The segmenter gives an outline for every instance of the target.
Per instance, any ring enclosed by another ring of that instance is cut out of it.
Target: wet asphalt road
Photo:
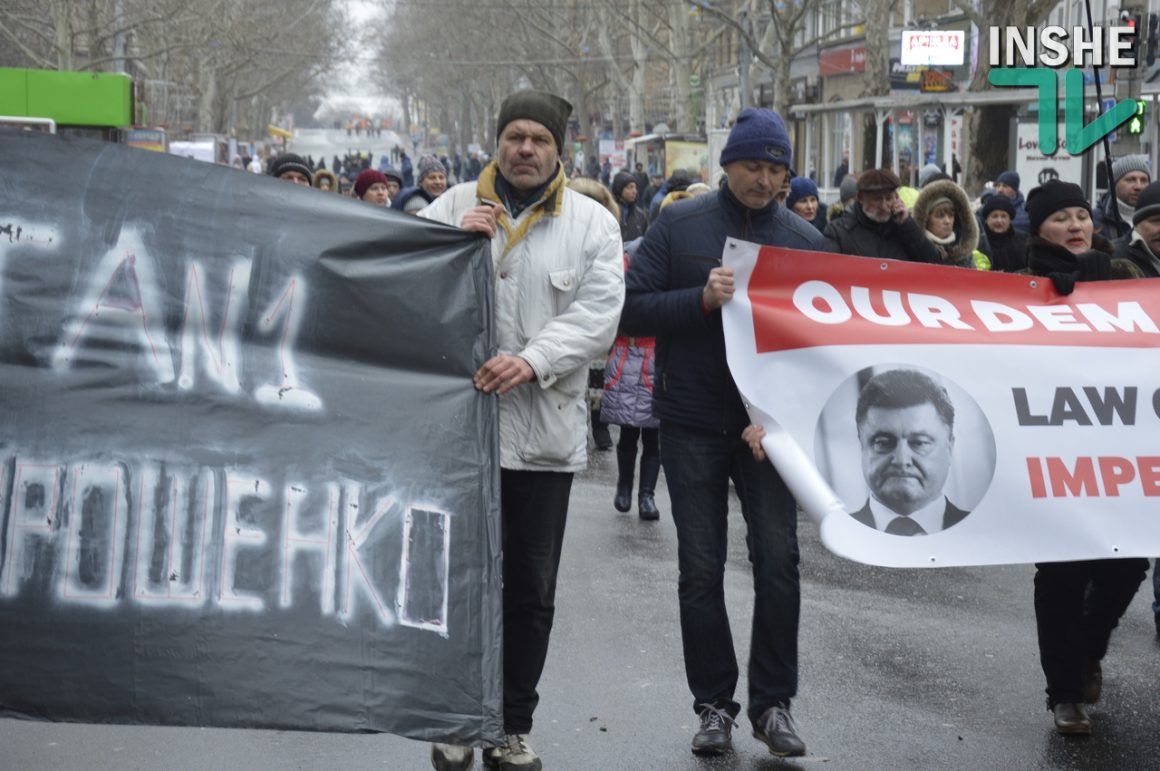
[[[558,594],[556,624],[531,741],[550,771],[665,769],[671,771],[743,769],[1060,769],[1124,771],[1160,768],[1160,654],[1150,609],[1151,583],[1146,582],[1117,630],[1105,665],[1104,698],[1092,709],[1095,736],[1068,740],[1054,734],[1044,702],[1034,627],[1031,566],[889,571],[844,561],[825,552],[810,521],[799,523],[802,558],[802,620],[800,634],[800,692],[793,709],[810,754],[794,762],[773,759],[745,728],[734,733],[734,753],[712,761],[694,758],[687,749],[696,723],[684,679],[676,599],[676,545],[663,478],[657,496],[663,519],[651,524],[612,510],[615,453],[594,453],[589,469],[575,483]],[[427,745],[395,737],[185,728],[66,725],[0,720],[0,769],[429,769]],[[740,513],[734,504],[726,588],[739,660],[746,661],[752,593]],[[738,691],[744,704],[745,669]]]

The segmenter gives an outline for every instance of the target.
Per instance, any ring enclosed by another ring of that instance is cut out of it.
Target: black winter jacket
[[[647,215],[641,206],[634,204],[630,205],[617,202],[621,210],[620,223],[622,242],[626,244],[643,236],[647,229],[648,221]]]
[[[1011,227],[1004,233],[995,233],[984,225],[984,231],[988,236],[991,250],[990,257],[993,271],[1014,273],[1027,269],[1027,236]]]
[[[774,202],[762,210],[748,209],[725,187],[716,192],[671,204],[662,211],[641,242],[626,275],[626,299],[620,326],[625,334],[657,337],[657,381],[654,385],[653,414],[661,420],[711,432],[738,437],[749,421],[727,365],[721,311],[702,312],[702,292],[712,268],[719,267],[727,236],[762,244],[824,252],[823,238],[812,225]]]
[[[1129,260],[1137,266],[1145,277],[1152,278],[1160,277],[1160,256],[1153,254],[1144,241],[1133,229],[1126,237],[1116,241],[1114,245],[1114,257]]]
[[[941,263],[937,248],[926,238],[922,227],[910,216],[899,226],[893,220],[883,223],[874,222],[864,213],[860,204],[856,203],[841,216],[828,224],[825,231],[826,250],[844,254],[918,262]]]

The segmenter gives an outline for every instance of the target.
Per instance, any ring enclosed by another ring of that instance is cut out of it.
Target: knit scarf
[[[498,191],[499,168],[496,161],[492,160],[481,172],[478,179],[476,194],[479,201],[492,203],[498,206],[497,222],[504,229],[507,239],[501,258],[507,255],[517,243],[525,237],[534,224],[546,216],[558,216],[562,210],[564,195],[564,184],[566,177],[563,164],[558,162],[556,173],[537,198],[525,206],[521,210],[531,209],[531,213],[515,228],[511,216],[505,207],[505,203]]]
[[[1126,224],[1132,223],[1135,207],[1131,206],[1125,202],[1117,198],[1116,204],[1120,218]]]
[[[938,237],[930,231],[924,231],[927,238],[934,243],[946,247],[948,247],[956,242],[957,238],[957,234],[952,232],[950,236],[943,238]]]

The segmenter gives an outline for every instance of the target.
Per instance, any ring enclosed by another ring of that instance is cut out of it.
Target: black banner
[[[502,736],[497,411],[495,400],[472,389],[471,375],[492,349],[489,243],[456,229],[236,169],[106,144],[0,131],[0,657],[0,714],[57,720],[378,732],[467,743]]]

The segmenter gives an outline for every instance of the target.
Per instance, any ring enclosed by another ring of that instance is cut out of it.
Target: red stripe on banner
[[[1005,344],[1143,348],[1160,347],[1160,281],[1140,280],[1079,283],[1073,295],[1060,296],[1048,278],[762,246],[748,287],[758,353],[827,345],[940,344]]]

